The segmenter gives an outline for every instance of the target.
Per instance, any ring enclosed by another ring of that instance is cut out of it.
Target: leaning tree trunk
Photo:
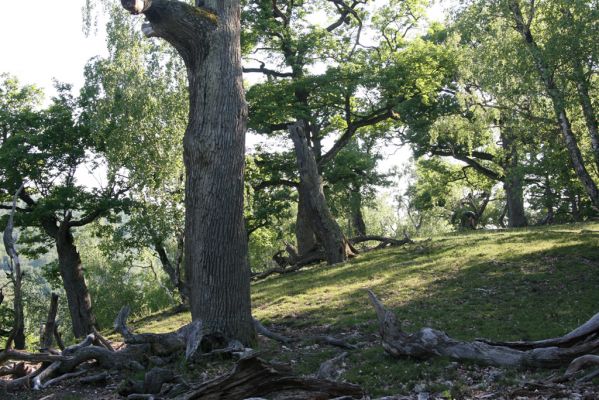
[[[524,227],[529,225],[525,214],[524,203],[522,175],[518,168],[519,160],[517,148],[514,142],[514,136],[508,127],[502,127],[501,134],[502,147],[506,154],[505,165],[504,163],[505,177],[503,184],[506,196],[507,211],[508,219],[508,226],[512,228],[517,227]]]
[[[94,332],[94,329],[97,325],[95,316],[92,309],[91,299],[85,279],[80,256],[74,243],[74,239],[70,229],[66,223],[62,223],[58,230],[55,237],[56,248],[58,256],[59,271],[62,278],[72,322],[72,327],[74,335],[79,338]]]
[[[146,36],[161,37],[174,46],[184,61],[188,72],[190,106],[189,119],[184,138],[184,160],[186,168],[185,204],[186,210],[185,233],[185,261],[186,275],[190,291],[190,306],[193,320],[201,320],[207,333],[218,332],[247,344],[255,342],[255,333],[250,308],[250,271],[247,260],[247,242],[243,214],[243,185],[245,138],[247,114],[242,78],[240,40],[240,0],[208,0],[203,2],[205,7],[195,7],[181,1],[153,0],[121,0],[123,7],[133,13],[144,13],[148,21],[142,28]]]
[[[578,177],[594,207],[599,208],[599,189],[586,168],[585,163],[580,150],[577,139],[572,129],[571,122],[568,116],[565,105],[564,95],[557,86],[553,74],[533,36],[529,26],[524,20],[519,2],[515,0],[510,0],[509,5],[512,12],[516,26],[516,30],[520,33],[526,46],[530,52],[531,56],[545,89],[551,100],[557,122],[559,126],[574,169]]]
[[[295,230],[298,254],[300,257],[309,253],[315,249],[318,245],[315,234],[310,221],[309,203],[309,199],[304,187],[298,187],[298,207]]]
[[[300,178],[300,192],[306,193],[308,206],[306,207],[312,227],[320,243],[324,248],[326,260],[330,264],[334,264],[346,261],[349,256],[353,254],[349,245],[346,239],[337,223],[334,219],[327,205],[323,189],[323,184],[314,155],[308,146],[305,134],[305,126],[303,122],[299,122],[289,126],[290,134],[294,144]]]
[[[599,169],[599,130],[597,118],[591,99],[589,85],[580,62],[575,62],[575,67],[576,85],[580,104],[582,108],[589,134],[595,162]]]

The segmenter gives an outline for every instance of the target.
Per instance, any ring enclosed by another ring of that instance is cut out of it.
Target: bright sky
[[[34,84],[44,89],[47,95],[53,94],[53,79],[68,83],[72,83],[80,87],[83,81],[83,67],[91,57],[105,53],[104,39],[97,36],[86,38],[82,30],[82,7],[85,0],[64,0],[42,1],[38,0],[33,3],[28,1],[0,0],[0,38],[0,73],[7,72],[18,77],[22,84]]]
[[[34,7],[30,1],[0,0],[0,39],[0,73],[7,72],[17,76],[23,84],[34,84],[43,88],[48,95],[53,94],[53,79],[73,84],[79,88],[83,81],[83,67],[91,57],[106,54],[103,37],[93,36],[86,38],[82,30],[82,10],[85,0],[57,0],[49,1],[37,0]],[[430,16],[439,20],[442,13],[442,5],[436,4],[431,11]]]
[[[54,94],[53,79],[74,84],[77,90],[83,84],[83,68],[87,61],[94,56],[106,54],[104,37],[96,35],[85,37],[82,28],[82,10],[85,0],[36,0],[34,7],[30,1],[0,0],[0,38],[0,73],[7,72],[18,77],[22,84],[34,84],[44,89],[48,97]],[[381,169],[387,170],[393,166],[400,165],[406,162],[409,155],[408,149],[388,149],[388,157],[382,162]],[[429,18],[442,21],[445,7],[452,0],[443,0],[436,3],[429,13]],[[248,147],[259,140],[254,137],[248,137]]]

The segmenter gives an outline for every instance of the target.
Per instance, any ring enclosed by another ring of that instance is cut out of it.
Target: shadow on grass
[[[349,329],[356,324],[374,320],[374,312],[367,300],[365,289],[372,288],[387,305],[397,313],[408,331],[428,326],[447,331],[450,335],[469,340],[478,337],[501,339],[537,339],[560,335],[577,326],[599,310],[599,267],[592,262],[599,259],[599,244],[594,236],[565,230],[529,229],[494,233],[487,232],[449,237],[420,254],[418,245],[403,249],[392,249],[368,254],[343,265],[309,270],[260,283],[254,286],[254,308],[258,317],[269,321],[299,326],[332,324],[339,330]]]

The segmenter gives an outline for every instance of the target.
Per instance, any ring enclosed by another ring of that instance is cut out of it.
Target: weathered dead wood
[[[322,343],[350,350],[357,349],[357,346],[350,344],[343,340],[329,335],[315,335],[303,336],[300,338],[293,338],[284,336],[271,331],[261,324],[258,320],[254,319],[255,328],[257,333],[284,344],[289,344],[294,342],[307,341],[314,341],[312,342]]]
[[[291,343],[293,339],[276,333],[271,331],[258,321],[254,317],[254,325],[257,333],[261,335],[276,341],[286,344]]]
[[[273,258],[277,258],[276,262],[280,266],[269,269],[265,271],[251,274],[251,279],[255,281],[264,279],[275,274],[286,274],[298,271],[306,266],[325,261],[325,255],[323,250],[319,248],[315,248],[306,254],[292,258],[291,256],[288,258],[280,257],[280,252],[276,254]],[[291,251],[288,248],[287,251]]]
[[[108,350],[112,352],[114,352],[115,351],[110,342],[105,338],[101,334],[94,326],[92,329],[97,342],[99,343]]]
[[[41,350],[50,349],[52,346],[54,334],[56,327],[56,319],[58,308],[58,301],[59,297],[57,293],[52,293],[48,315],[46,322],[40,336],[40,346]]]
[[[582,370],[590,366],[599,366],[599,355],[593,355],[589,354],[577,358],[571,362],[569,366],[564,374],[565,377],[570,377]]]
[[[23,361],[33,363],[48,362],[52,362],[65,360],[69,357],[62,355],[46,354],[44,353],[36,354],[20,351],[9,349],[0,352],[0,365],[8,361]]]
[[[6,341],[5,349],[11,348],[14,342],[17,349],[25,349],[24,318],[22,292],[22,275],[19,255],[15,246],[17,240],[13,237],[14,221],[14,216],[16,211],[16,207],[19,196],[24,187],[24,182],[14,194],[11,211],[9,215],[8,222],[3,234],[3,240],[5,249],[10,259],[9,267],[11,272],[9,275],[13,285],[13,294],[14,318],[13,327]]]
[[[323,362],[320,366],[318,371],[316,375],[317,378],[322,379],[334,380],[339,376],[343,368],[343,363],[349,353],[343,352],[335,357]]]
[[[340,383],[331,381],[309,378],[302,378],[291,375],[287,367],[270,364],[254,355],[247,358],[241,359],[230,373],[207,382],[191,392],[180,398],[187,400],[195,399],[204,400],[214,400],[218,399],[241,400],[250,397],[256,397],[289,390],[300,390],[306,393],[306,397],[296,397],[310,399],[328,399],[333,397],[348,396],[355,398],[362,398],[363,392],[359,386],[347,383]]]
[[[34,367],[27,363],[23,362],[17,362],[19,363],[14,363],[7,366],[0,367],[0,376],[4,376],[11,375],[15,378],[20,378],[29,375],[35,371]]]
[[[305,337],[305,340],[314,341],[318,343],[322,343],[341,348],[350,350],[354,350],[358,348],[357,346],[350,344],[343,340],[334,337],[329,335],[316,335],[310,336]]]
[[[466,342],[457,340],[447,336],[444,332],[429,328],[423,328],[418,332],[411,334],[402,331],[394,313],[385,309],[373,292],[369,290],[368,294],[377,314],[383,347],[387,353],[395,357],[413,357],[419,359],[426,359],[439,356],[461,361],[471,361],[487,365],[518,367],[553,368],[563,366],[578,357],[599,350],[599,340],[595,339],[566,348],[554,347],[537,348],[529,350],[519,350],[504,346],[494,346],[481,341]]]
[[[136,381],[129,379],[122,382],[117,389],[119,394],[123,396],[128,396],[134,394],[139,394],[143,395],[152,394],[157,394],[161,392],[162,387],[165,383],[178,382],[180,381],[179,377],[170,369],[160,368],[154,368],[146,373],[143,381]]]
[[[164,334],[154,334],[150,333],[136,334],[130,331],[127,325],[127,319],[131,310],[128,306],[124,306],[120,311],[115,320],[114,325],[114,330],[123,336],[125,343],[130,344],[149,344],[152,349],[152,353],[164,356],[172,354],[186,349],[187,344],[186,340],[189,335],[190,326],[186,325],[175,332]]]
[[[107,371],[103,371],[103,372],[85,377],[84,377],[78,380],[82,384],[100,384],[106,382],[110,376]]]
[[[505,342],[499,341],[492,341],[485,339],[478,339],[479,341],[496,346],[504,346],[521,350],[526,350],[538,348],[553,347],[571,347],[574,345],[586,342],[599,337],[599,312],[583,324],[565,335],[560,337],[536,341],[509,341]]]
[[[42,389],[44,389],[63,381],[67,379],[78,377],[88,372],[89,371],[83,370],[73,372],[64,374],[55,378],[51,379],[47,381],[42,385]]]
[[[136,334],[130,331],[126,324],[127,319],[130,311],[127,305],[121,309],[114,323],[114,330],[122,335],[127,345],[143,344],[151,346],[151,354],[159,356],[171,356],[183,350],[187,361],[192,362],[202,359],[227,355],[230,356],[238,356],[239,353],[243,353],[243,346],[240,342],[228,339],[218,333],[204,334],[204,327],[201,321],[197,320],[186,325],[173,332],[161,334],[146,333]]]
[[[65,349],[65,345],[62,339],[61,335],[58,331],[58,323],[56,323],[54,327],[54,337],[58,346],[61,350],[64,350]]]
[[[404,239],[399,240],[397,239],[391,238],[375,235],[365,235],[349,239],[349,242],[354,246],[358,244],[370,241],[377,241],[381,243],[371,250],[380,249],[388,247],[392,247],[401,246],[414,243],[407,235],[404,235]]]
[[[277,274],[281,274],[281,275],[290,273],[295,272],[301,269],[307,265],[294,265],[289,267],[275,267],[262,272],[252,274],[251,279],[255,281],[264,279],[272,275]]]

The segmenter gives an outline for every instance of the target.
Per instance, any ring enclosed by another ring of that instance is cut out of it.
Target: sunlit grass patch
[[[376,342],[375,314],[367,299],[366,288],[373,289],[386,305],[397,313],[405,329],[410,332],[428,326],[446,331],[449,335],[466,340],[482,337],[507,340],[544,338],[561,335],[582,323],[599,310],[599,224],[592,223],[488,232],[484,231],[448,235],[401,248],[394,248],[363,254],[347,263],[333,266],[319,265],[293,274],[271,277],[252,286],[253,315],[264,323],[275,324],[291,335],[313,330],[323,330],[335,334],[357,331],[371,339],[370,344],[350,353],[343,378],[362,385],[373,395],[408,393],[418,383],[433,391],[466,396],[470,383],[460,378],[449,360],[432,360],[428,362],[391,359]],[[271,357],[292,363],[297,372],[308,374],[317,372],[319,363],[339,353],[338,349],[323,346],[319,348],[277,352],[271,348],[265,351]],[[142,332],[164,332],[176,329],[190,320],[189,313],[147,319],[134,327]],[[512,373],[508,371],[501,376],[508,381]],[[474,368],[471,373],[475,378],[479,372]]]

